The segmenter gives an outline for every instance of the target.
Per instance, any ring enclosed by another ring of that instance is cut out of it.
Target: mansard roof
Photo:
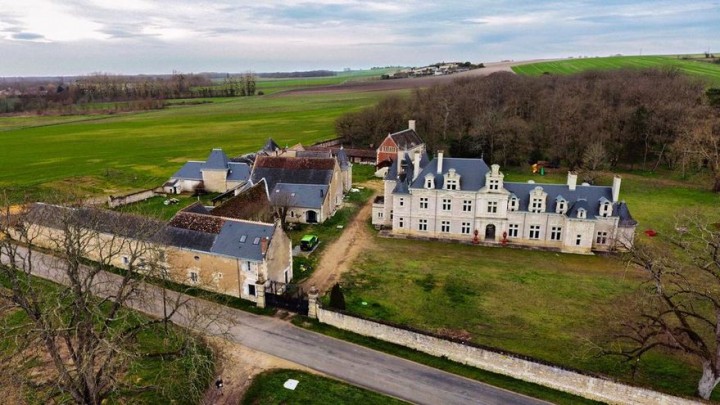
[[[601,200],[612,201],[612,188],[605,186],[577,185],[575,190],[570,190],[569,186],[565,184],[552,184],[522,183],[504,182],[504,188],[519,197],[519,211],[527,211],[529,206],[530,192],[540,186],[547,195],[547,202],[555,201],[560,197],[565,199],[570,205],[567,215],[570,217],[576,217],[577,208],[586,208],[588,217],[592,215],[599,215],[599,209]],[[555,212],[555,204],[546,203],[545,212]],[[612,215],[617,215],[614,211]]]
[[[444,181],[444,176],[450,169],[454,169],[457,175],[461,175],[460,185],[459,189],[466,191],[476,191],[485,186],[485,174],[491,170],[482,159],[457,158],[443,158],[442,173],[437,173],[438,159],[436,158],[423,168],[421,172],[410,186],[410,188],[417,189],[425,188],[425,178],[428,174],[434,176],[435,184],[435,189],[443,189]]]
[[[423,141],[415,131],[411,129],[406,129],[401,131],[393,133],[388,135],[395,143],[400,150],[411,149],[424,143]]]

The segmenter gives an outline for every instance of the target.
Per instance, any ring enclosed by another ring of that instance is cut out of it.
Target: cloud
[[[720,49],[720,28],[716,22],[720,6],[717,0],[688,1],[652,0],[567,0],[563,1],[519,0],[447,0],[440,2],[413,0],[266,0],[262,1],[230,0],[66,0],[24,0],[16,2],[6,1],[0,19],[0,49],[4,62],[0,67],[0,75],[73,74],[101,71],[120,73],[157,73],[173,71],[203,71],[288,70],[406,64],[417,65],[443,60],[485,61],[578,55],[603,55],[643,51],[657,53],[694,52],[700,49]],[[50,55],[56,62],[51,65],[37,63]]]

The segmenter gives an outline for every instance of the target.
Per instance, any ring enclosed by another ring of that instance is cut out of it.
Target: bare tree
[[[275,190],[271,196],[271,204],[275,216],[280,222],[282,229],[287,230],[287,216],[291,208],[295,206],[295,197],[292,193],[282,190]]]
[[[720,192],[720,118],[715,117],[714,119],[708,119],[703,121],[701,126],[695,128],[687,131],[676,141],[674,147],[677,153],[682,155],[683,165],[687,163],[694,163],[697,167],[701,167],[705,166],[713,176],[713,183],[712,188],[713,192]]]
[[[635,298],[628,316],[618,322],[615,348],[605,353],[623,356],[634,364],[646,353],[657,350],[667,350],[677,352],[696,360],[702,368],[702,374],[697,387],[697,395],[708,400],[720,379],[720,222],[698,214],[684,215],[677,226],[678,234],[668,240],[637,241],[628,254],[630,262],[644,271],[647,280]]]
[[[165,251],[162,244],[163,228],[157,221],[83,207],[70,208],[40,204],[18,207],[6,207],[0,220],[0,277],[6,281],[8,288],[0,291],[0,301],[11,302],[14,309],[22,311],[27,316],[27,324],[15,327],[32,332],[13,336],[20,340],[18,348],[41,346],[50,358],[55,378],[45,384],[51,393],[69,395],[76,403],[99,404],[118,389],[130,392],[152,389],[118,378],[127,371],[130,363],[140,355],[136,342],[139,334],[153,330],[154,326],[178,316],[190,319],[193,311],[185,296],[149,286],[145,281],[165,275]],[[201,355],[196,339],[186,334],[181,353],[197,366],[194,370],[207,370],[213,365],[207,356]],[[67,288],[48,288],[34,279],[33,274],[63,283]],[[164,306],[160,317],[145,317],[124,307],[147,308],[149,313],[157,313],[160,305]],[[120,261],[126,270],[119,275],[107,273],[106,269]],[[196,395],[199,387],[192,386],[190,379],[183,394]],[[13,332],[3,328],[0,336]],[[176,356],[180,353],[164,353],[168,356]],[[20,349],[14,355],[23,356]],[[204,314],[203,320],[211,318]]]

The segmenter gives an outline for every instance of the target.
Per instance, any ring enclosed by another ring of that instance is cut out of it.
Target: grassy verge
[[[123,388],[116,390],[108,399],[107,403],[112,404],[132,403],[137,404],[175,403],[182,404],[198,403],[213,377],[213,354],[200,337],[195,336],[180,328],[172,325],[165,331],[162,324],[158,324],[139,333],[133,345],[125,349],[133,353],[134,357],[118,377]],[[32,329],[29,319],[24,312],[18,310],[0,314],[0,357],[5,357],[20,350],[28,350],[17,344],[37,332]],[[17,360],[7,364],[0,372],[0,381],[6,381],[10,372],[20,379],[33,381],[37,378],[46,378],[54,373],[54,369],[47,359],[42,359],[41,348],[38,352],[30,351],[21,361]],[[48,396],[59,403],[70,402],[64,393],[54,392],[54,384],[39,387],[31,385],[22,385],[21,392],[17,392],[26,403],[41,403]],[[45,294],[62,294],[62,287],[49,281],[33,277],[32,282]],[[147,320],[146,316],[131,310],[123,310],[117,317],[132,321],[141,322]],[[0,274],[0,288],[8,287],[8,280]],[[207,364],[207,367],[199,367],[198,364]],[[0,394],[5,391],[0,387]]]
[[[526,382],[502,375],[489,372],[473,367],[454,362],[445,358],[432,356],[409,348],[335,328],[305,317],[295,317],[292,322],[297,326],[379,351],[468,378],[526,395],[559,404],[598,404],[599,402],[589,400],[531,383]]]
[[[339,404],[390,405],[406,404],[406,402],[328,378],[296,370],[285,370],[281,369],[264,372],[256,377],[246,393],[241,403],[245,405],[276,404]],[[300,381],[295,390],[284,388],[283,384],[289,379]]]

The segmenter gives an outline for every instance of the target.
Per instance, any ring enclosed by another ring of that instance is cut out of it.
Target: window
[[[384,213],[380,211],[377,214],[378,219],[382,219],[384,217]]]
[[[260,241],[260,237],[256,237],[255,239],[254,237],[253,243],[254,245],[258,245]]]
[[[511,197],[509,201],[509,210],[513,212],[518,210],[519,205],[519,201],[517,197]]]
[[[404,228],[404,218],[400,217],[398,220],[398,227],[400,228]]]
[[[391,210],[390,213],[390,219],[392,222],[394,215],[394,210]]]
[[[556,213],[561,214],[565,214],[567,210],[567,204],[566,200],[562,199],[561,199],[557,201],[556,212]]]
[[[530,225],[529,236],[530,239],[539,239],[540,235],[540,225]]]
[[[580,246],[582,242],[582,235],[577,235],[576,238],[576,246]]]
[[[543,200],[540,198],[533,198],[531,203],[531,207],[530,212],[538,213],[543,211]]]
[[[472,200],[463,200],[462,211],[465,212],[471,212],[472,210]]]
[[[461,227],[461,233],[464,234],[469,235],[471,232],[471,226],[470,222],[462,222]]]
[[[490,213],[497,213],[498,203],[497,201],[489,201],[487,205],[487,212]]]
[[[193,284],[197,284],[199,281],[199,274],[195,271],[190,271],[189,274],[189,278],[191,283]]]
[[[256,296],[255,285],[250,284],[249,286],[248,284],[248,294],[252,296]]]
[[[609,202],[607,202],[602,205],[600,210],[601,212],[601,216],[604,217],[608,217],[612,214],[612,210],[611,206]]]
[[[428,207],[428,197],[420,197],[420,209],[427,209]]]
[[[246,262],[244,267],[246,271],[252,271],[252,268],[251,263],[252,262],[248,261]]]
[[[561,239],[561,234],[562,228],[558,226],[552,226],[551,229],[550,239],[553,241],[560,241]]]
[[[429,189],[433,189],[434,187],[434,178],[430,176],[429,176],[425,178],[425,188]]]
[[[419,220],[418,229],[420,231],[427,231],[427,219],[421,219]]]
[[[449,199],[442,199],[442,210],[445,211],[451,211],[451,200]]]
[[[518,237],[519,231],[519,225],[517,224],[509,224],[508,233],[509,235],[507,236],[512,237]]]
[[[129,264],[129,260],[128,256],[122,256],[122,262],[124,265],[128,265]]]
[[[402,207],[403,205],[404,207],[404,198],[399,198],[398,203],[398,205]]]
[[[601,232],[597,232],[596,241],[597,244],[607,244],[607,239],[608,233],[604,231],[599,231]]]
[[[194,256],[194,260],[199,261],[200,259],[200,257],[198,256]]]
[[[499,180],[495,179],[490,179],[489,182],[489,187],[488,185],[489,190],[494,191],[500,190],[499,189]]]
[[[587,214],[585,209],[583,208],[579,208],[577,214],[577,218],[582,219],[586,219]]]
[[[457,190],[458,188],[458,180],[456,179],[446,179],[445,184],[445,188],[448,190]]]
[[[449,233],[450,231],[450,221],[444,220],[442,221],[441,222],[441,232],[444,233]]]

